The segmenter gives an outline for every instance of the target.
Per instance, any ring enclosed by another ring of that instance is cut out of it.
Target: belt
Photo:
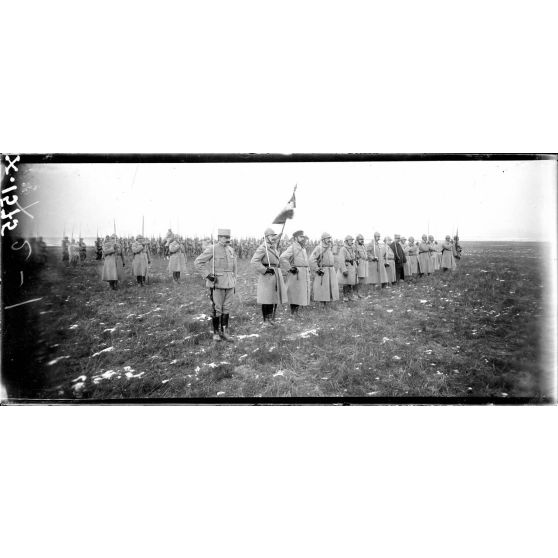
[[[332,265],[321,265],[323,266],[319,266],[323,268],[324,267],[335,267]]]
[[[304,265],[298,265],[294,264],[295,267],[300,268],[300,267],[304,268],[308,268],[310,266]]]
[[[275,264],[267,264],[263,263],[262,265],[267,268],[268,267],[274,268],[278,268],[279,266]]]
[[[345,260],[345,263],[350,263],[352,265],[354,264],[354,260]]]

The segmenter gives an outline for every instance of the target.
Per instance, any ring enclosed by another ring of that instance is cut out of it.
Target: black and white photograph
[[[556,157],[552,155],[511,156],[483,155],[440,156],[258,155],[239,154],[227,156],[2,156],[3,396],[9,400],[74,402],[137,401],[311,403],[315,402],[552,403],[556,398],[556,307],[555,303]]]
[[[11,558],[142,558],[188,556],[199,558],[430,558],[540,557],[556,555],[557,499],[557,196],[558,104],[556,6],[549,0],[526,2],[256,2],[22,2],[2,9],[2,72],[0,138],[1,241],[0,450],[2,555]]]

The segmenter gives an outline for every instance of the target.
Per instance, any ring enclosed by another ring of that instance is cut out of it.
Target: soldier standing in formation
[[[354,291],[357,281],[357,272],[356,256],[353,244],[354,238],[349,235],[345,237],[344,243],[339,253],[338,260],[339,270],[338,268],[337,276],[338,284],[341,284],[343,289],[343,301],[355,300]]]
[[[363,235],[358,233],[356,240],[355,255],[357,263],[356,276],[357,274],[357,282],[355,288],[358,298],[365,298],[362,292],[363,286],[367,283],[368,273],[368,256]]]
[[[196,259],[194,264],[196,271],[206,278],[206,285],[210,290],[210,298],[212,302],[213,318],[213,341],[219,341],[223,339],[232,343],[232,337],[228,334],[229,322],[229,316],[236,282],[237,264],[234,251],[230,246],[230,229],[218,229],[218,243],[207,247]]]
[[[430,266],[432,273],[440,269],[440,262],[438,250],[438,244],[435,240],[433,235],[428,235],[428,242],[430,249],[430,255],[431,259]]]
[[[396,281],[395,264],[395,255],[391,247],[391,238],[388,236],[384,238],[384,242],[382,248],[383,253],[385,262],[384,265],[385,265],[388,277],[388,282],[395,286]]]
[[[280,255],[280,264],[283,271],[287,276],[287,295],[290,306],[291,315],[296,316],[300,306],[308,306],[310,302],[311,289],[308,256],[305,247],[307,238],[301,229],[293,234],[293,241],[289,247]]]
[[[169,257],[169,246],[172,241],[173,241],[174,237],[174,235],[171,229],[172,228],[169,228],[166,234],[164,244],[164,257]]]
[[[170,241],[168,248],[168,252],[170,256],[168,267],[169,273],[172,273],[173,279],[177,284],[180,279],[180,274],[186,272],[186,257],[184,252],[184,248],[180,242],[178,236],[174,235]]]
[[[395,234],[393,243],[390,246],[392,251],[394,255],[395,269],[395,282],[399,282],[401,280],[405,280],[405,272],[404,267],[407,262],[407,260],[403,246],[401,244],[401,238],[399,234]]]
[[[425,274],[430,275],[431,269],[430,246],[427,241],[427,235],[423,234],[422,239],[418,246],[419,250],[419,276],[423,276]]]
[[[79,240],[79,255],[80,261],[83,265],[86,259],[86,254],[87,248],[85,243],[82,237],[80,237]]]
[[[126,266],[125,265],[124,257],[120,246],[117,242],[115,233],[112,237],[106,236],[105,241],[103,244],[103,253],[104,261],[102,275],[102,281],[108,281],[112,290],[117,290],[118,288],[119,277],[122,275],[120,265],[117,260],[121,260],[122,267]]]
[[[278,304],[283,304],[287,302],[287,289],[280,268],[280,257],[277,248],[277,244],[278,236],[273,229],[269,228],[265,230],[263,243],[258,247],[251,260],[250,263],[253,268],[259,275],[257,289],[257,303],[262,305],[263,323],[264,326],[275,325],[275,317],[276,309]]]
[[[334,256],[332,252],[332,237],[327,233],[322,233],[321,238],[321,242],[313,251],[310,257],[310,265],[312,270],[315,274],[313,284],[313,297],[314,301],[323,302],[324,306],[329,302],[339,300],[339,291],[337,277],[334,268]]]
[[[388,277],[385,265],[385,261],[382,246],[380,243],[380,232],[374,232],[374,239],[369,246],[367,251],[368,253],[368,283],[376,286],[386,287],[388,281]]]
[[[102,248],[103,243],[100,237],[97,237],[95,244],[96,252],[96,260],[102,260],[103,251]]]
[[[454,246],[451,241],[451,238],[448,234],[445,238],[445,241],[442,246],[442,256],[441,267],[444,272],[449,270],[453,271],[456,267],[455,259],[454,254]]]
[[[75,239],[72,238],[71,244],[69,246],[69,250],[70,262],[73,267],[76,267],[80,256],[79,247],[76,243]]]
[[[70,259],[69,254],[69,240],[67,236],[64,236],[63,240],[62,241],[62,261],[64,262],[68,262],[68,264]]]
[[[417,277],[416,276],[418,273],[418,247],[415,243],[414,237],[410,236],[409,241],[407,252],[408,264],[408,272],[409,276]]]
[[[145,239],[140,235],[138,235],[133,243],[131,247],[132,254],[132,275],[136,277],[137,284],[143,287],[145,283],[148,271],[148,266],[150,263],[150,256],[148,247],[147,247]]]

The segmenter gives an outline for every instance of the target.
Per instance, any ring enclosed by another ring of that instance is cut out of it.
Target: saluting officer
[[[218,242],[208,247],[195,259],[194,266],[196,271],[206,278],[206,286],[210,288],[209,295],[212,302],[213,316],[213,341],[219,341],[223,339],[233,343],[232,337],[228,333],[230,311],[236,283],[237,265],[236,256],[230,244],[231,233],[230,229],[218,229]]]
[[[272,228],[266,228],[264,235],[264,241],[256,250],[250,262],[253,268],[259,275],[257,289],[257,303],[262,305],[263,322],[264,326],[275,325],[275,316],[277,304],[283,304],[287,302],[287,291],[279,265],[280,261],[280,257],[277,248],[278,236]]]
[[[312,270],[315,274],[313,282],[313,300],[323,302],[325,307],[327,302],[339,300],[339,291],[337,277],[334,267],[334,256],[332,252],[332,239],[330,234],[326,233],[322,233],[321,238],[321,242],[313,251],[310,257],[310,265]]]
[[[348,234],[344,239],[344,243],[339,252],[338,261],[339,268],[337,274],[338,283],[343,286],[343,301],[355,300],[354,294],[354,289],[357,283],[356,267],[356,256],[353,244],[354,238]]]
[[[287,294],[290,305],[291,314],[296,315],[300,306],[307,306],[310,302],[310,293],[311,289],[308,257],[305,246],[306,246],[307,238],[301,229],[293,234],[293,242],[280,256],[280,264],[282,271],[287,275]]]

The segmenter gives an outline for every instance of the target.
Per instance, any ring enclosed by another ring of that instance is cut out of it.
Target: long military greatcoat
[[[404,273],[405,277],[407,277],[411,275],[411,270],[410,259],[409,255],[410,247],[406,242],[405,244],[401,244],[405,255],[405,262],[403,265]]]
[[[395,261],[395,255],[390,245],[384,244],[382,247],[385,260],[389,265],[386,269],[388,277],[389,282],[396,282]]]
[[[384,263],[384,253],[382,249],[382,245],[373,241],[367,246],[368,258],[368,267],[369,275],[368,273],[367,283],[379,285],[388,282],[388,275]],[[375,257],[378,261],[372,261]]]
[[[434,250],[432,251],[431,252],[431,258],[432,270],[435,271],[440,269],[441,259],[441,246],[437,243],[432,243],[430,248]]]
[[[430,245],[426,242],[421,241],[419,244],[419,254],[418,256],[420,273],[433,273],[433,267],[432,260],[430,256]]]
[[[357,269],[357,277],[361,282],[365,282],[369,274],[368,265],[368,257],[367,250],[365,245],[360,245],[357,241],[355,252],[356,257],[358,262]]]
[[[286,304],[288,299],[287,290],[280,267],[280,256],[274,244],[266,240],[257,248],[252,258],[250,263],[253,268],[259,275],[257,289],[257,304]],[[270,267],[275,271],[274,275],[266,274],[266,270]]]
[[[407,255],[409,270],[409,274],[418,274],[418,247],[414,244],[408,246],[408,251]],[[405,271],[406,276],[408,271]]]
[[[442,255],[441,268],[447,268],[453,270],[457,268],[453,252],[453,244],[445,242],[442,245]]]
[[[118,280],[122,279],[123,273],[123,265],[120,245],[112,240],[110,240],[103,243],[103,253],[104,261],[102,273],[102,280],[107,281]]]
[[[313,301],[319,301],[326,302],[339,300],[339,290],[337,276],[334,267],[334,256],[330,247],[325,247],[320,243],[313,251],[310,257],[310,261],[311,271],[316,272],[319,268],[325,272],[323,276],[315,274],[313,281]]]
[[[139,242],[135,241],[132,245],[132,251],[133,255],[132,264],[132,275],[136,277],[139,276],[146,276],[148,268],[148,257],[143,244]]]
[[[354,285],[357,283],[356,266],[356,256],[354,248],[345,242],[341,248],[338,257],[338,266],[337,277],[339,285]],[[347,271],[347,276],[342,274]]]
[[[178,272],[186,273],[186,258],[183,247],[176,241],[172,241],[169,245],[169,253],[170,257],[169,261],[168,268],[169,273]]]
[[[311,287],[308,256],[305,248],[295,241],[280,255],[280,264],[282,272],[286,275],[287,294],[289,303],[301,306],[305,306],[310,303]],[[287,271],[294,266],[299,270],[294,274]]]

